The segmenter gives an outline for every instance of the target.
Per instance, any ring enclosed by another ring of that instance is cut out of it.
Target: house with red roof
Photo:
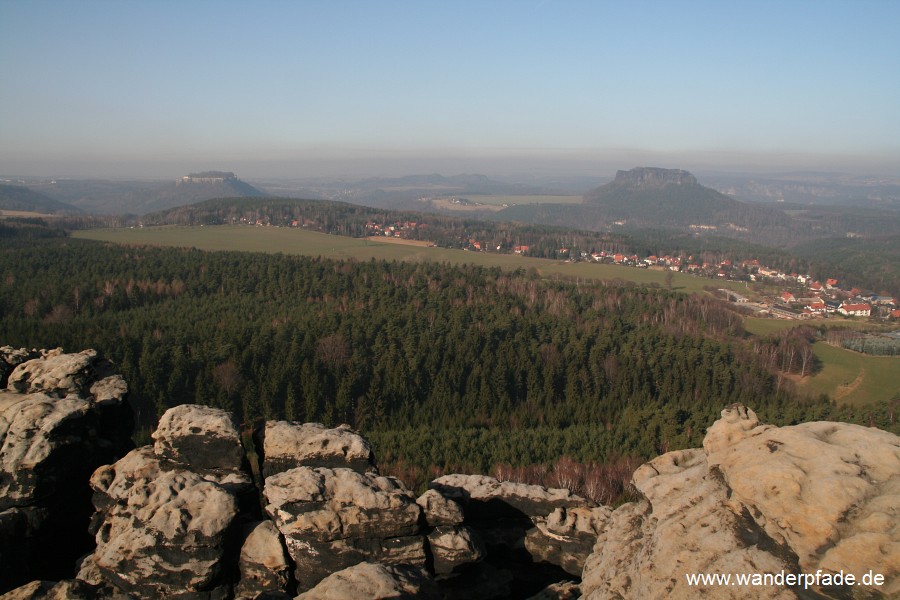
[[[867,317],[871,315],[871,306],[866,303],[844,303],[838,308],[838,312],[846,316],[863,316]]]

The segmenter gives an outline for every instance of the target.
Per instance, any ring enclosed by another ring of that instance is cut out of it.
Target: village
[[[803,319],[837,317],[900,321],[900,299],[853,287],[847,290],[837,278],[826,278],[824,283],[805,273],[787,273],[763,265],[756,259],[710,261],[691,256],[650,255],[642,258],[636,254],[602,251],[585,252],[562,247],[557,250],[560,260],[575,262],[581,261],[683,273],[714,280],[746,282],[748,291],[746,296],[729,289],[719,289],[720,295],[758,315],[782,319]],[[386,222],[367,221],[364,227],[365,236],[407,239],[420,239],[420,233],[428,227],[427,223],[408,221]],[[516,244],[509,247],[496,246],[471,238],[463,238],[463,250],[482,252],[510,252],[520,255],[528,255],[531,249],[530,245]],[[313,220],[297,219],[289,223],[293,227],[307,227],[316,225]],[[244,223],[258,226],[272,224],[264,219],[256,221],[241,218]],[[751,293],[750,283],[757,284]]]
[[[767,315],[783,319],[805,319],[832,316],[875,318],[886,320],[900,320],[900,299],[868,292],[854,287],[849,290],[842,289],[839,280],[828,277],[824,284],[807,274],[786,273],[761,265],[758,259],[747,259],[736,263],[728,258],[717,264],[706,261],[694,261],[694,257],[650,256],[643,258],[633,255],[601,252],[580,253],[583,260],[642,268],[661,269],[690,274],[711,279],[747,282],[762,283],[781,290],[779,295],[763,294],[755,301],[732,290],[722,289],[718,291],[729,301],[744,305],[761,316]],[[560,254],[568,254],[569,250],[561,247]],[[527,251],[527,247],[514,250],[518,253]]]

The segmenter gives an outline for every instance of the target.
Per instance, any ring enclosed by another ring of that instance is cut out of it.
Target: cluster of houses
[[[772,314],[785,318],[806,318],[826,316],[830,314],[839,314],[845,316],[864,317],[877,316],[893,319],[900,319],[900,300],[890,296],[867,294],[855,288],[848,292],[836,287],[825,288],[818,282],[814,281],[803,290],[807,294],[784,291],[771,308]]]
[[[601,252],[581,253],[581,259],[644,268],[662,268],[712,278],[731,280],[737,279],[755,281],[779,282],[792,287],[793,291],[784,291],[781,296],[767,303],[768,312],[776,317],[798,319],[826,316],[830,314],[838,314],[848,317],[867,317],[875,316],[896,320],[900,319],[900,299],[889,296],[882,296],[866,293],[856,288],[847,291],[841,288],[837,279],[827,278],[824,284],[807,275],[794,273],[789,274],[763,266],[755,259],[744,260],[737,264],[727,259],[717,263],[705,261],[694,261],[692,256],[687,258],[651,255],[644,258],[631,254]],[[735,294],[734,302],[746,302],[746,298]],[[570,250],[560,247],[559,254],[567,254]]]
[[[900,320],[900,299],[866,293],[856,288],[847,291],[840,288],[838,279],[828,278],[824,284],[805,274],[787,273],[761,265],[755,258],[736,263],[729,259],[714,262],[698,260],[691,256],[652,255],[642,258],[637,255],[606,251],[578,252],[562,246],[557,252],[561,258],[643,268],[677,271],[713,279],[735,280],[775,283],[791,288],[778,297],[769,299],[760,309],[780,318],[802,319],[837,314],[849,317],[877,317]],[[409,237],[412,231],[426,228],[428,224],[412,221],[383,222],[369,221],[365,225],[365,235],[403,238]],[[465,248],[477,251],[494,251],[483,242],[470,238]],[[255,225],[272,225],[267,218],[255,219],[240,218],[241,223]],[[290,222],[291,227],[307,227],[315,223],[303,218]],[[513,253],[523,255],[529,252],[530,246],[517,244],[512,247]],[[734,294],[733,302],[747,302],[747,298]]]
[[[405,237],[407,237],[410,231],[418,229],[423,229],[427,228],[427,224],[413,221],[399,221],[392,223],[380,223],[373,221],[368,221],[365,225],[366,236]]]

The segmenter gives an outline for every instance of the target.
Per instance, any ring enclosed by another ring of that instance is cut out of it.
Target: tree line
[[[799,399],[782,387],[766,357],[756,353],[737,316],[716,299],[606,282],[587,284],[477,266],[373,261],[341,261],[294,256],[123,246],[63,238],[38,239],[2,238],[0,248],[0,343],[31,347],[95,348],[117,363],[130,386],[130,399],[144,440],[164,410],[186,402],[226,408],[248,425],[261,418],[350,424],[373,439],[387,469],[416,469],[422,477],[448,469],[488,472],[501,464],[513,468],[552,463],[564,455],[583,465],[600,464],[617,457],[649,457],[666,450],[700,445],[705,431],[725,405],[740,401],[754,408],[766,422],[785,424],[820,418],[842,418],[897,429],[885,407],[862,408],[847,416],[826,398]]]

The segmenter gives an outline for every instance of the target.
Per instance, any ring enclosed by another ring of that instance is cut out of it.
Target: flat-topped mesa
[[[690,172],[680,169],[669,169],[650,167],[638,167],[628,171],[618,170],[613,183],[632,188],[653,189],[663,188],[668,185],[697,185],[697,180]]]

